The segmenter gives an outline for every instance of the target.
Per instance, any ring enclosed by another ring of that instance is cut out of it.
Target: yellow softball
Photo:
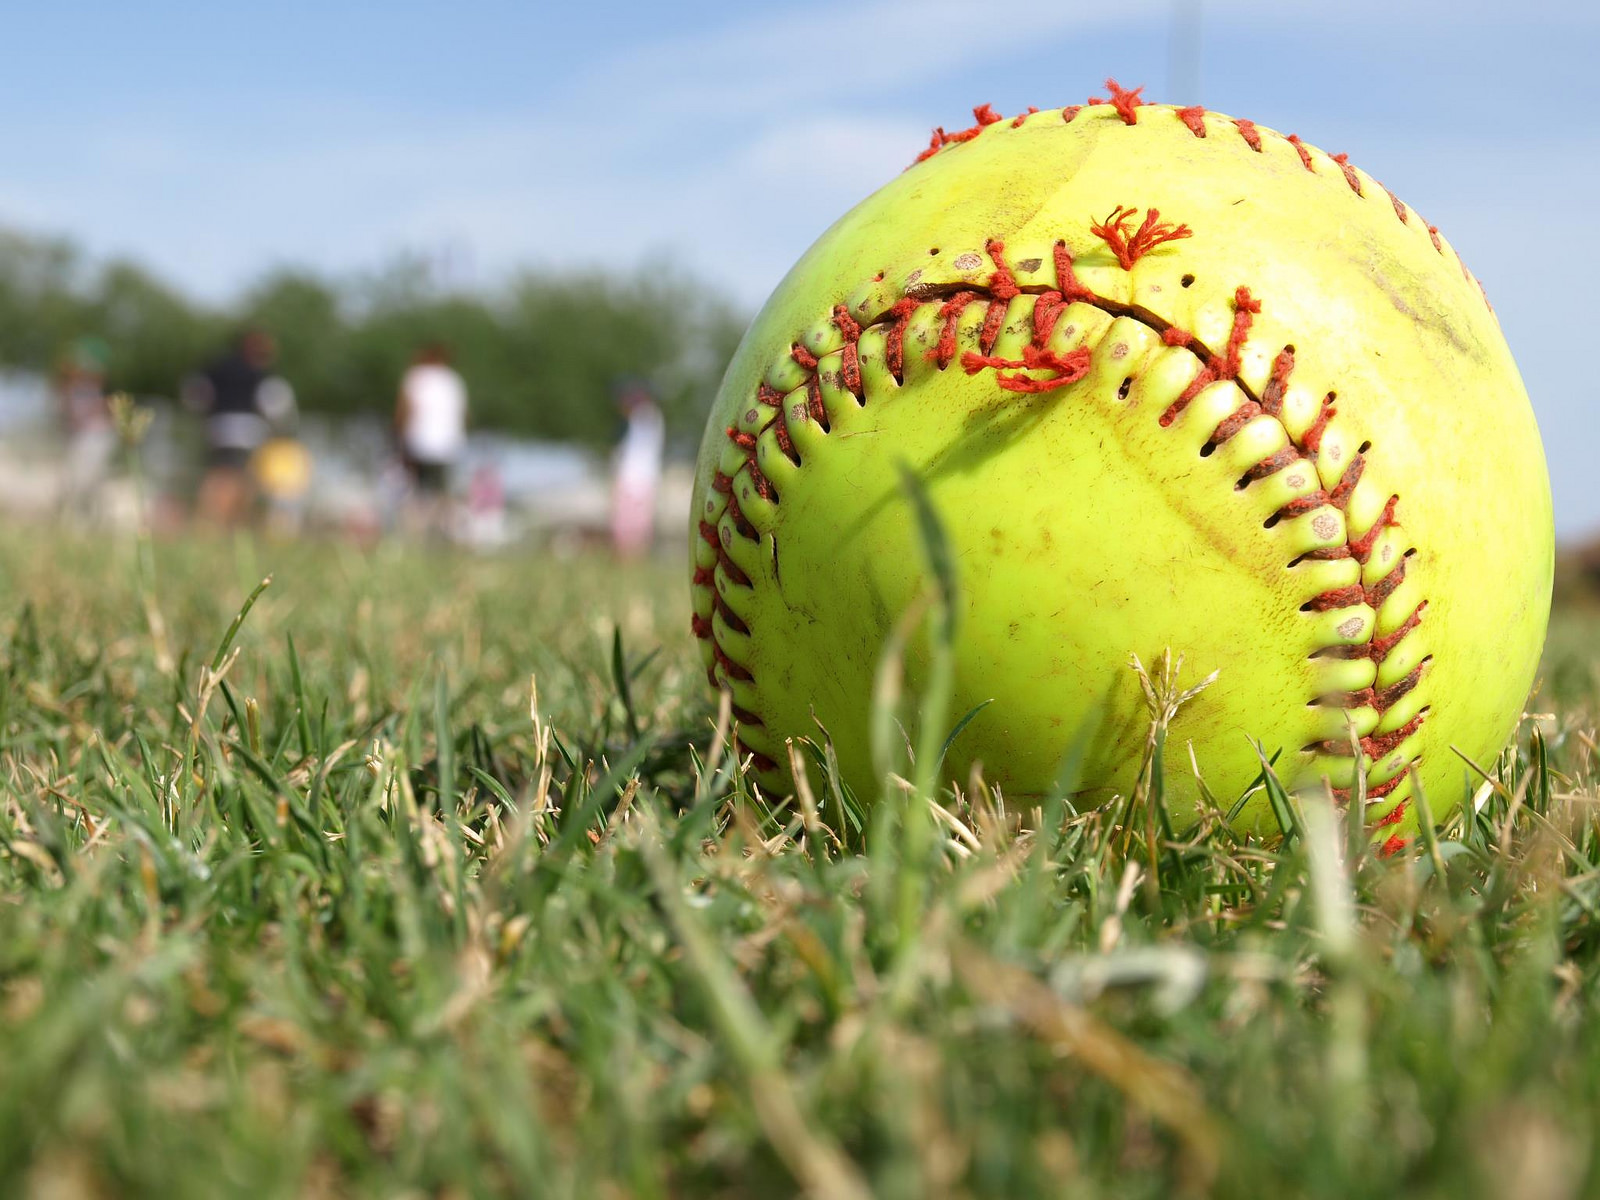
[[[1261,769],[1258,740],[1286,783],[1350,796],[1361,763],[1372,825],[1392,848],[1413,824],[1419,785],[1439,815],[1460,802],[1511,736],[1534,676],[1548,616],[1553,557],[1552,506],[1543,454],[1525,390],[1483,290],[1434,227],[1348,160],[1240,118],[1155,104],[1111,84],[1108,99],[1004,119],[981,107],[973,129],[936,135],[918,162],[839,220],[794,267],[759,314],[728,369],[700,453],[693,523],[695,627],[712,684],[731,691],[740,742],[768,787],[787,787],[786,739],[829,736],[846,783],[875,792],[867,731],[873,676],[891,627],[925,586],[915,519],[899,466],[918,472],[949,533],[961,585],[953,711],[981,709],[951,746],[945,775],[962,778],[973,761],[1017,800],[1046,791],[1068,744],[1089,729],[1081,805],[1131,788],[1149,723],[1129,655],[1151,662],[1168,647],[1217,680],[1179,713],[1168,744],[1189,744],[1210,791],[1227,802],[1243,795]],[[1193,819],[1200,791],[1190,784],[1169,796],[1177,822]],[[1257,793],[1233,814],[1239,827],[1260,825],[1267,801]],[[928,666],[916,642],[906,665],[913,685]]]

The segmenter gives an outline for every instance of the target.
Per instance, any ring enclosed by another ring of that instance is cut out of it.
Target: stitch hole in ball
[[[938,247],[930,248],[928,252],[930,256],[935,256],[940,253],[940,249]]]
[[[1118,389],[1118,400],[1126,400],[1130,392],[1133,380],[1130,375],[1124,379]]]
[[[1263,529],[1269,530],[1275,528],[1280,519],[1280,515],[1275,512],[1263,522]]]
[[[1357,453],[1365,455],[1372,448],[1372,442],[1369,440],[1365,440],[1359,445]]]
[[[1192,274],[1186,274],[1181,277],[1180,282],[1181,287],[1188,288],[1192,286],[1195,281],[1195,276]]]

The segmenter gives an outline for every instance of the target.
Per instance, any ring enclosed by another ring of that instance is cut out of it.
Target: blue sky
[[[192,292],[225,299],[270,267],[299,263],[338,273],[372,269],[403,250],[439,257],[462,283],[489,284],[518,266],[608,269],[666,256],[753,307],[832,218],[901,169],[936,123],[957,128],[983,100],[1005,112],[1082,101],[1109,74],[1155,98],[1199,102],[1349,153],[1449,236],[1488,289],[1528,384],[1548,447],[1562,534],[1600,530],[1600,383],[1580,351],[1593,340],[1585,290],[1600,274],[1600,71],[1600,8],[1577,0],[1457,1],[1122,0],[1119,4],[889,0],[802,3],[534,2],[205,4],[0,1],[0,224],[74,236],[98,255],[130,255]],[[1171,32],[1176,10],[1199,13],[1199,54],[1174,57]]]

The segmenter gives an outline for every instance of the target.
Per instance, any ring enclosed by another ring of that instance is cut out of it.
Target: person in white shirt
[[[654,540],[656,495],[661,476],[665,433],[663,416],[647,385],[631,380],[619,389],[618,406],[626,424],[615,455],[612,518],[613,546],[618,556],[625,559],[637,558],[650,550]]]
[[[448,349],[437,342],[421,349],[404,375],[399,390],[395,422],[403,462],[410,480],[420,522],[431,532],[445,532],[448,525],[448,501],[452,474],[466,444],[467,390],[462,377],[451,367]]]

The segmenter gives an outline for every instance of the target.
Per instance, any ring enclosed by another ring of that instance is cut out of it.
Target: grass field
[[[1034,818],[1000,808],[991,793],[939,794],[941,817],[897,791],[866,845],[841,847],[804,807],[771,812],[733,772],[688,634],[684,571],[675,563],[623,571],[598,561],[206,543],[150,547],[11,530],[0,546],[0,1194],[46,1197],[389,1196],[1322,1196],[1557,1197],[1600,1193],[1600,794],[1600,616],[1559,612],[1535,709],[1478,807],[1401,859],[1377,861],[1342,816],[1309,803],[1286,838],[1247,844],[1216,828],[1186,840],[1151,835],[1137,795],[1127,829],[1053,801]],[[816,771],[814,802],[826,816],[841,802]],[[234,624],[264,574],[273,581]]]

